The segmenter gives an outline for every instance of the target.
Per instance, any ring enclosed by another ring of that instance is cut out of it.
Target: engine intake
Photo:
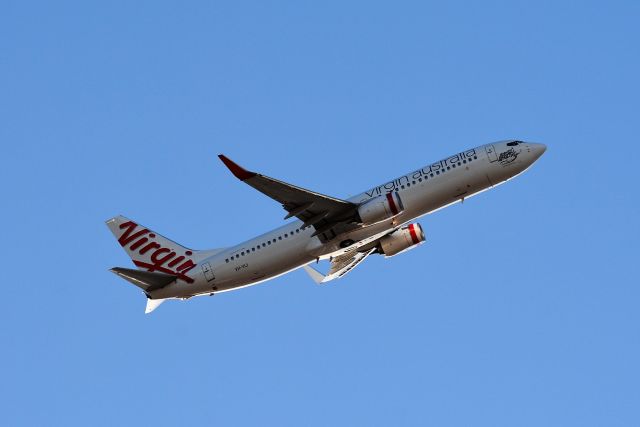
[[[379,196],[368,201],[359,206],[358,211],[360,222],[367,226],[396,216],[404,211],[404,207],[401,198],[397,192],[391,192],[384,195]]]
[[[386,257],[390,257],[405,251],[416,247],[426,240],[425,235],[420,224],[416,223],[412,223],[395,231],[392,233],[380,239],[378,251]]]

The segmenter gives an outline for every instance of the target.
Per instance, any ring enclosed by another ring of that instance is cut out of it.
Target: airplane
[[[424,230],[415,220],[499,185],[524,172],[546,152],[545,144],[506,139],[466,150],[386,182],[347,199],[336,198],[308,190],[243,168],[222,154],[218,156],[235,177],[281,204],[287,213],[284,219],[297,219],[269,232],[227,248],[200,250],[186,248],[123,216],[113,217],[105,222],[138,269],[115,267],[109,270],[143,290],[147,298],[146,313],[150,313],[168,299],[188,299],[195,296],[212,295],[261,283],[302,267],[316,283],[321,284],[343,277],[373,253],[389,258],[417,247],[426,241]],[[324,274],[309,265],[323,260],[329,260],[328,272]]]

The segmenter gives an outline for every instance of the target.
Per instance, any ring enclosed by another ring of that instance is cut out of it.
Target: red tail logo
[[[138,254],[143,255],[151,251],[150,258],[151,263],[144,262],[133,259],[134,264],[139,267],[145,268],[150,272],[156,271],[177,276],[180,279],[188,283],[193,283],[195,280],[185,274],[197,265],[189,258],[193,253],[187,249],[184,255],[177,256],[178,254],[172,249],[164,247],[160,244],[154,241],[156,235],[149,230],[145,228],[136,231],[139,225],[132,221],[127,221],[118,227],[125,232],[117,239],[121,246],[126,247],[132,252],[137,251]]]

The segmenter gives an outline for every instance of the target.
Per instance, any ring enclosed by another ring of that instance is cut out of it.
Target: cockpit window
[[[513,142],[509,142],[505,145],[510,146],[516,146],[522,143],[522,141],[511,141]]]

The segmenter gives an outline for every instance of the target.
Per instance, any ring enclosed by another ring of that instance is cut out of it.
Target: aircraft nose
[[[535,156],[536,160],[544,154],[547,148],[548,147],[544,144],[540,143],[530,143],[530,145]]]

